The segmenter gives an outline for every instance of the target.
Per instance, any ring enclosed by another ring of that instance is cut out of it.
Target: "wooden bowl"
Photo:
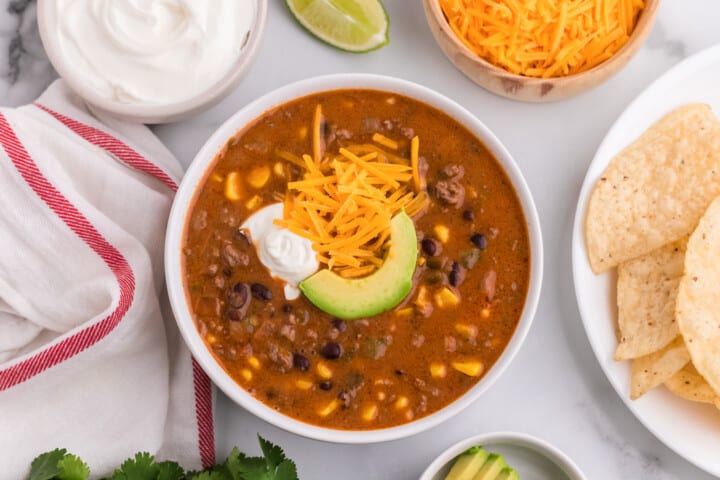
[[[450,27],[438,0],[423,0],[426,17],[430,28],[439,46],[451,62],[462,72],[477,84],[494,93],[511,99],[529,102],[547,102],[559,100],[579,94],[598,86],[619,71],[641,47],[651,30],[655,20],[660,0],[647,0],[646,5],[628,42],[609,59],[589,70],[573,75],[545,79],[524,76],[511,73],[488,62],[466,47],[457,37]]]

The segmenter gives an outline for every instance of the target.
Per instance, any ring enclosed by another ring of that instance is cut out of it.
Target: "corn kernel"
[[[256,370],[259,370],[261,365],[259,360],[256,356],[252,356],[248,358],[248,364],[253,368]]]
[[[298,132],[299,136],[300,139],[303,140],[307,138],[308,130],[309,129],[305,126],[301,126]]]
[[[251,381],[253,377],[253,372],[248,369],[242,369],[240,372],[243,378],[247,381]]]
[[[377,417],[378,413],[378,409],[377,405],[373,404],[365,407],[362,412],[362,416],[363,420],[367,421],[371,421],[375,419]]]
[[[211,175],[211,179],[216,182],[218,183],[222,183],[223,179],[224,180],[222,176],[216,173],[214,173]]]
[[[336,410],[340,403],[338,399],[333,399],[331,402],[322,409],[318,411],[318,414],[323,417],[325,417],[329,415],[334,411]]]
[[[323,362],[319,362],[316,367],[316,371],[319,376],[323,379],[328,380],[332,378],[332,370]]]
[[[449,239],[449,229],[446,225],[439,224],[434,227],[433,231],[438,240],[442,243],[447,243]]]
[[[407,308],[403,308],[396,311],[396,316],[403,317],[407,317],[411,315],[413,311],[413,307],[405,307]]]
[[[285,168],[283,163],[281,162],[276,162],[273,167],[273,172],[276,176],[281,177],[285,177]]]
[[[460,323],[456,323],[455,328],[456,332],[466,338],[471,340],[476,338],[478,334],[478,330],[477,326],[470,324]]]
[[[490,317],[490,313],[491,313],[489,308],[482,308],[480,314],[481,312],[481,317],[486,319]]]
[[[414,303],[419,307],[422,308],[430,303],[429,297],[428,290],[424,285],[421,285],[418,290],[417,298]]]
[[[402,409],[406,408],[409,404],[409,400],[408,398],[404,396],[399,396],[395,403],[395,408],[399,410]]]
[[[434,297],[435,303],[439,308],[445,308],[457,306],[460,302],[458,296],[451,290],[447,287],[442,287],[439,291],[435,293]]]
[[[469,185],[466,189],[466,197],[474,199],[478,197],[478,195],[477,191],[474,187],[470,186]]]
[[[255,188],[258,189],[262,188],[268,181],[270,177],[271,172],[269,166],[261,166],[255,168],[251,170],[247,176],[247,180],[250,185]]]
[[[432,378],[444,378],[447,374],[447,370],[446,366],[442,363],[436,362],[432,362],[429,367]]]
[[[246,208],[249,210],[253,210],[257,208],[262,200],[258,195],[254,195],[253,197],[248,200],[245,204]]]
[[[234,171],[228,174],[225,180],[225,196],[228,200],[235,201],[242,199],[243,193],[240,181],[240,176],[238,172]]]
[[[422,266],[425,265],[426,261],[425,257],[421,256],[419,256],[417,262],[418,266]]]
[[[208,333],[205,338],[207,342],[207,343],[211,344],[211,345],[216,343],[217,342],[217,338],[214,334],[210,333]]]
[[[299,379],[296,381],[296,385],[299,389],[304,390],[308,390],[312,387],[313,383],[311,381],[303,379]]]
[[[386,395],[385,392],[378,392],[376,396],[379,401],[384,401],[386,399]]]
[[[478,361],[457,361],[451,363],[452,367],[456,370],[466,375],[475,377],[480,375],[483,371],[483,364]]]

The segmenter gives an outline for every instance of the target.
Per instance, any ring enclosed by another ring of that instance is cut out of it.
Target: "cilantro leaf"
[[[191,477],[191,480],[227,480],[228,477],[218,471],[211,470],[207,470],[201,472],[195,476]]]
[[[269,472],[274,472],[278,465],[285,459],[285,455],[280,447],[274,445],[270,442],[258,435],[258,440],[260,444],[263,454],[265,458],[266,465]]]
[[[185,480],[185,474],[183,469],[180,465],[175,462],[165,461],[156,464],[158,471],[157,480]]]
[[[67,454],[57,463],[61,471],[56,478],[59,480],[87,480],[90,474],[90,469],[79,457],[71,454]]]
[[[224,470],[228,475],[229,480],[297,480],[297,476],[296,467],[294,463],[286,458],[281,448],[258,436],[261,449],[263,453],[263,457],[249,457],[234,448],[223,465]]]
[[[55,449],[55,450],[43,453],[34,459],[31,464],[31,468],[29,478],[28,480],[51,480],[57,476],[61,471],[58,465],[67,453],[67,449]]]
[[[154,462],[154,457],[146,452],[136,453],[134,458],[128,459],[121,465],[120,469],[116,470],[110,480],[156,480],[159,473],[159,468]]]
[[[295,464],[293,461],[286,459],[279,464],[275,472],[275,477],[272,477],[276,480],[298,480],[297,469]]]

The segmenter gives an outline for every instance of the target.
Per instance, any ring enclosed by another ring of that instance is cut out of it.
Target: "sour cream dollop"
[[[61,49],[69,64],[78,70],[78,75],[103,97],[126,103],[169,104],[186,100],[211,87],[227,74],[239,57],[254,19],[256,0],[57,0],[57,31]]]
[[[297,287],[300,282],[319,270],[319,266],[311,241],[274,224],[274,219],[283,219],[283,203],[275,203],[258,210],[244,222],[241,228],[247,229],[256,248],[259,259],[264,266],[268,268],[272,276],[287,282],[284,289],[286,299],[292,300],[300,296],[300,291]]]

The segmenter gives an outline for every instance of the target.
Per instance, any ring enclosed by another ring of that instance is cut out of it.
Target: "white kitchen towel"
[[[41,452],[62,447],[86,460],[95,476],[109,474],[121,461],[140,450],[179,460],[188,469],[215,463],[212,384],[185,348],[172,318],[162,318],[159,299],[164,289],[162,255],[167,215],[183,169],[147,127],[92,113],[61,81],[56,81],[34,104],[12,109],[0,109],[0,453],[0,479],[26,479],[31,460]]]

